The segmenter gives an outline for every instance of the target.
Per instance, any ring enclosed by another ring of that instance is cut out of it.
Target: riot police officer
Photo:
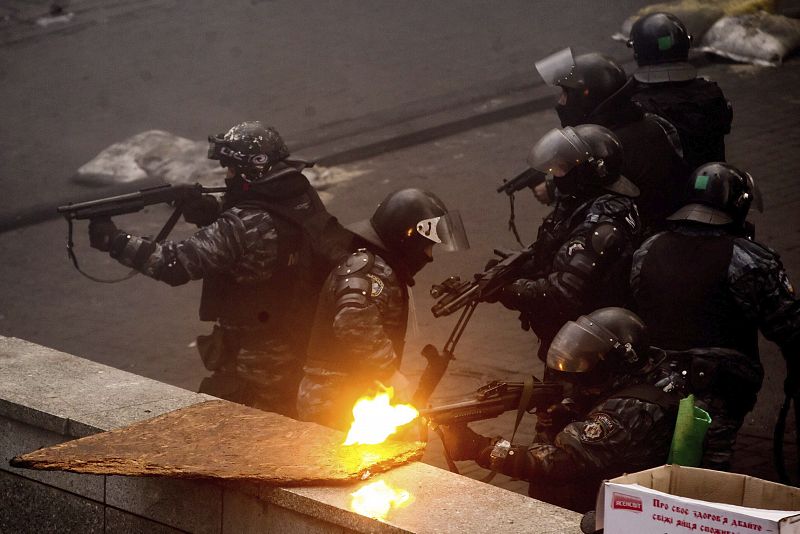
[[[501,290],[499,300],[508,308],[520,311],[524,327],[529,326],[540,339],[539,357],[544,361],[550,341],[565,322],[599,307],[626,304],[628,292],[627,283],[630,257],[639,241],[640,225],[638,212],[633,200],[639,193],[637,187],[621,174],[623,163],[623,149],[615,135],[609,129],[596,125],[581,125],[552,130],[539,140],[530,152],[528,162],[532,168],[553,175],[556,188],[556,201],[554,209],[544,220],[533,245],[533,257],[518,279]]]
[[[563,127],[585,124],[597,124],[610,129],[616,136],[624,149],[621,173],[639,187],[641,194],[637,201],[644,224],[647,228],[659,225],[663,219],[677,208],[677,202],[690,170],[680,156],[680,143],[675,129],[666,121],[654,115],[645,115],[630,99],[631,84],[628,84],[624,69],[609,57],[596,53],[584,54],[574,57],[571,49],[567,48],[537,62],[536,69],[546,84],[561,88],[561,94],[555,109]]]
[[[789,365],[795,365],[800,351],[800,304],[777,253],[749,238],[746,217],[753,201],[760,208],[759,199],[752,176],[729,164],[716,162],[703,165],[694,171],[685,199],[685,205],[668,218],[674,223],[673,228],[650,237],[634,254],[631,273],[631,284],[637,312],[649,326],[653,344],[664,349],[704,351],[693,358],[675,360],[674,366],[686,370],[700,368],[705,379],[692,385],[714,421],[708,432],[704,467],[729,470],[734,441],[745,415],[753,406],[763,378],[763,369],[759,358],[757,332],[779,345]]]
[[[220,207],[213,197],[205,197],[184,209],[185,219],[201,228],[186,240],[157,242],[120,231],[109,218],[90,221],[89,231],[92,247],[109,252],[114,259],[152,278],[176,286],[198,279],[203,280],[199,319],[216,323],[211,335],[197,338],[204,365],[214,373],[202,381],[200,392],[287,415],[294,415],[294,403],[318,293],[333,261],[348,249],[352,236],[327,211],[301,171],[308,164],[292,158],[278,131],[255,120],[235,125],[225,133],[209,137],[209,157],[227,169],[226,190]]]
[[[680,138],[683,156],[691,170],[705,163],[726,160],[724,138],[730,131],[733,113],[732,106],[716,83],[705,78],[697,76],[697,70],[687,61],[692,39],[683,23],[675,16],[669,13],[653,13],[640,18],[633,24],[628,45],[633,49],[638,68],[633,75],[634,88],[632,98],[643,110],[664,117],[676,128]]]
[[[571,395],[587,408],[559,431],[553,441],[536,441],[528,446],[511,444],[507,439],[481,436],[465,425],[442,427],[446,449],[454,460],[474,460],[483,467],[530,482],[529,493],[535,498],[584,513],[593,508],[598,489],[604,479],[661,465],[666,462],[668,458],[681,390],[668,380],[664,381],[653,355],[660,355],[647,347],[645,326],[640,318],[626,309],[612,307],[598,310],[568,322],[560,329],[547,353],[547,366],[554,378],[573,388]]]
[[[469,247],[459,212],[448,210],[443,202],[432,193],[418,189],[404,189],[388,194],[369,219],[347,227],[359,237],[358,249],[344,257],[327,279],[321,294],[309,349],[309,357],[298,393],[298,412],[301,419],[346,430],[352,420],[352,407],[359,397],[380,391],[381,386],[394,386],[399,399],[411,401],[406,380],[399,371],[403,353],[408,314],[408,288],[414,284],[413,276],[433,260],[434,246],[452,251]]]

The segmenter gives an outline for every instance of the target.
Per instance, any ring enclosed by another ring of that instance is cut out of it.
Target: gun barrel
[[[104,198],[69,204],[57,207],[57,212],[75,219],[85,219],[98,217],[119,215],[139,211],[148,205],[174,201],[192,195],[199,195],[207,193],[218,193],[226,191],[226,187],[214,187],[210,188],[204,187],[199,184],[186,184],[174,185],[166,184],[128,193]]]
[[[515,392],[482,401],[471,399],[428,409],[420,410],[420,415],[429,421],[438,425],[449,425],[476,421],[494,418],[507,411],[515,409],[519,402],[521,392]]]

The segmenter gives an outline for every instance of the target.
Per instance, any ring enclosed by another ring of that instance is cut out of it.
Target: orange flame
[[[381,520],[385,520],[389,513],[394,508],[399,508],[410,504],[411,496],[409,492],[401,489],[394,488],[389,485],[383,480],[379,480],[366,485],[351,494],[352,498],[351,505],[352,510],[361,515]]]
[[[354,420],[343,445],[362,444],[378,444],[383,442],[392,434],[396,432],[397,428],[410,422],[418,416],[419,412],[412,406],[408,404],[390,405],[394,393],[393,388],[390,387],[372,397],[365,396],[359,399],[353,407]]]

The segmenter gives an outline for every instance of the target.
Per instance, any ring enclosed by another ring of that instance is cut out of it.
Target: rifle
[[[176,208],[155,239],[156,243],[163,241],[176,224],[182,212],[184,203],[190,200],[199,198],[204,194],[225,192],[227,187],[205,187],[200,184],[184,184],[174,185],[166,184],[140,190],[136,192],[77,203],[71,203],[57,207],[57,212],[64,215],[68,224],[67,249],[68,255],[76,269],[86,277],[98,282],[113,283],[127,279],[136,274],[135,270],[123,278],[115,280],[107,280],[94,277],[81,270],[76,256],[73,249],[73,220],[81,220],[116,216],[140,211],[149,205],[168,203]]]
[[[495,191],[499,193],[503,192],[510,196],[519,191],[527,187],[534,187],[544,182],[547,175],[535,169],[529,168],[513,178],[508,180],[504,179],[503,182]]]
[[[476,421],[494,418],[508,411],[517,410],[522,410],[529,413],[536,413],[562,401],[564,397],[564,390],[561,384],[549,382],[542,382],[535,377],[531,377],[532,381],[528,381],[526,393],[526,384],[522,382],[493,381],[481,387],[468,399],[427,409],[420,410],[420,415],[436,426],[444,425],[463,424]],[[527,395],[527,399],[522,398]]]
[[[533,255],[533,248],[529,247],[522,250],[510,253],[494,250],[495,254],[503,258],[498,263],[481,273],[475,274],[473,281],[463,281],[457,276],[450,277],[441,283],[433,285],[430,292],[431,296],[438,301],[430,308],[434,316],[439,317],[449,315],[468,305],[476,304],[480,301],[490,297],[515,278],[521,268]]]
[[[145,206],[162,203],[169,203],[178,208],[187,200],[199,198],[204,194],[225,192],[225,187],[206,188],[200,184],[185,184],[173,185],[167,184],[144,189],[131,193],[77,203],[71,203],[57,207],[57,212],[64,215],[68,220],[80,220],[105,217],[109,217],[141,211]]]

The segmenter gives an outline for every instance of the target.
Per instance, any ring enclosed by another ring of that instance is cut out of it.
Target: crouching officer
[[[554,378],[574,389],[569,395],[579,404],[587,407],[577,419],[563,427],[552,442],[538,441],[527,446],[513,445],[507,439],[481,436],[465,425],[442,427],[446,448],[454,460],[474,460],[483,467],[530,482],[529,493],[532,497],[580,512],[593,509],[598,489],[604,479],[661,465],[667,462],[676,418],[680,391],[672,382],[662,380],[657,361],[651,355],[662,355],[647,346],[645,325],[639,317],[626,309],[610,307],[598,310],[566,323],[550,345],[546,364]]]
[[[254,120],[233,126],[227,133],[209,137],[209,157],[227,169],[226,189],[221,206],[209,195],[184,208],[186,221],[202,227],[187,240],[158,242],[120,231],[109,218],[90,221],[89,231],[92,247],[107,252],[122,264],[173,287],[203,278],[200,319],[215,322],[213,334],[197,338],[204,365],[214,374],[203,380],[199,391],[236,402],[292,416],[317,296],[328,271],[349,248],[352,237],[325,209],[316,192],[301,172],[307,163],[290,159],[289,151],[277,131]]]
[[[758,348],[758,329],[768,339],[778,344],[790,368],[796,371],[800,349],[800,304],[777,253],[751,239],[746,217],[754,200],[760,210],[760,201],[752,176],[727,163],[709,163],[694,170],[683,207],[668,218],[674,223],[673,228],[650,237],[634,254],[631,273],[631,284],[637,312],[649,324],[652,343],[666,350],[696,349],[706,353],[699,361],[675,360],[675,367],[710,367],[704,373],[709,387],[698,395],[714,421],[708,431],[703,467],[728,470],[736,435],[747,413],[753,408],[764,375]],[[787,378],[787,393],[796,395],[798,376],[791,372]],[[732,361],[731,354],[743,356]]]
[[[418,189],[404,189],[390,194],[380,204],[370,219],[347,227],[358,236],[358,250],[344,257],[328,277],[321,293],[308,353],[309,357],[299,391],[297,403],[299,418],[346,430],[352,421],[352,407],[359,397],[377,392],[381,385],[394,386],[399,398],[407,402],[411,399],[406,380],[399,371],[403,353],[408,314],[408,288],[414,284],[414,275],[433,260],[434,246],[453,251],[469,247],[459,212],[448,210],[443,202],[432,193]]]
[[[620,173],[623,157],[622,148],[616,136],[608,129],[595,125],[581,125],[573,128],[554,129],[544,136],[531,150],[528,161],[532,168],[553,175],[557,194],[555,207],[542,223],[533,247],[533,259],[522,271],[520,278],[502,289],[498,298],[506,307],[520,311],[524,329],[529,326],[540,339],[539,356],[544,361],[551,340],[565,322],[598,308],[627,305],[629,265],[631,255],[637,244],[640,227],[638,212],[633,200],[638,194],[638,188]]]

